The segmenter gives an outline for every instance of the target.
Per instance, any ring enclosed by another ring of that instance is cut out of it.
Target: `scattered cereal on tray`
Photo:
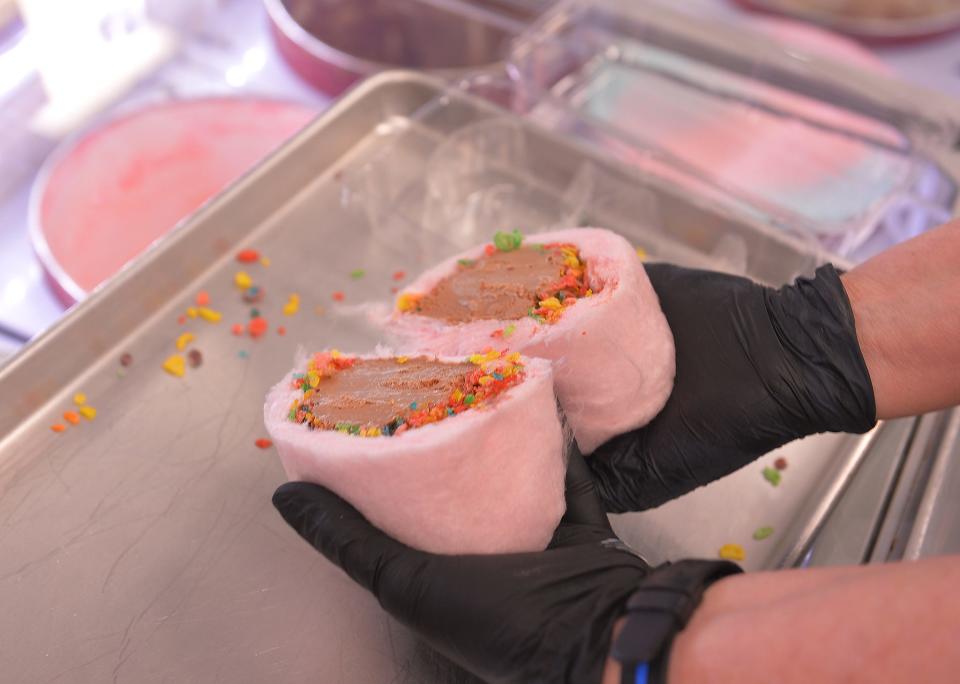
[[[266,449],[272,447],[273,443],[270,439],[264,438],[259,438],[255,440],[255,444],[258,448],[262,449]]]
[[[299,295],[295,293],[291,293],[286,304],[284,305],[283,310],[284,315],[291,316],[298,312],[300,304],[300,299]]]
[[[183,351],[195,338],[194,334],[186,332],[177,337],[175,344],[178,351]]]
[[[286,333],[286,328],[283,326],[278,326],[277,329],[277,334],[283,337]]]
[[[250,356],[246,350],[239,350],[237,353],[238,357],[242,359],[246,359]]]
[[[781,473],[777,469],[769,467],[765,467],[762,472],[763,478],[769,482],[772,486],[777,487],[781,481]]]
[[[180,355],[176,354],[167,358],[161,367],[168,373],[177,377],[183,377],[185,372],[186,364],[185,359]]]
[[[191,368],[196,368],[202,365],[203,359],[202,353],[196,349],[191,349],[187,355],[187,360]]]
[[[50,426],[50,428],[53,432],[58,433],[64,432],[66,430],[66,426],[62,424],[54,424]]]
[[[93,406],[86,405],[79,408],[78,411],[86,420],[91,421],[95,419],[97,415],[97,411]]]
[[[261,314],[258,308],[251,308],[249,312],[249,316],[252,320],[253,319],[261,317]]]
[[[193,319],[197,318],[199,314],[197,308],[193,307],[187,307],[186,314],[189,318]]]
[[[753,539],[759,541],[765,540],[771,536],[774,532],[774,527],[765,526],[757,529],[753,534]]]
[[[774,466],[777,470],[781,471],[785,470],[788,466],[788,462],[786,458],[782,457],[778,457],[774,462]]]
[[[336,291],[332,293],[332,299],[335,301],[340,302],[344,301],[345,297],[344,293],[341,291]]]
[[[744,561],[746,556],[744,548],[741,545],[733,543],[729,543],[720,547],[718,554],[721,559],[736,561]]]
[[[244,327],[241,323],[235,323],[231,328],[232,335],[239,336],[243,335]]]
[[[250,275],[244,271],[238,271],[234,277],[234,283],[239,289],[244,290],[248,289],[253,285],[253,281]]]
[[[251,320],[247,325],[247,331],[252,338],[257,338],[264,334],[268,330],[269,326],[267,320],[261,317],[258,317]]]
[[[79,414],[73,411],[66,411],[63,415],[64,420],[74,425],[80,424],[80,418]]]
[[[245,303],[252,304],[260,302],[263,298],[263,291],[261,287],[257,286],[252,286],[244,290],[242,297]]]
[[[218,311],[205,307],[198,308],[198,315],[204,320],[208,322],[215,323],[219,322],[223,315]]]
[[[243,249],[236,253],[236,261],[243,263],[255,263],[260,259],[260,255],[258,251],[253,249]]]
[[[87,402],[87,398],[85,394],[81,392],[79,392],[74,395],[73,399],[73,403],[78,406],[82,406]]]
[[[185,324],[187,320],[187,316],[185,315],[181,315],[177,317],[177,322],[180,326]]]
[[[362,279],[366,273],[364,269],[355,269],[349,273],[352,279]]]
[[[196,295],[195,302],[198,306],[203,307],[209,305],[210,301],[210,297],[207,291],[201,291]]]
[[[124,367],[129,367],[133,362],[133,356],[129,353],[123,353],[119,360],[120,365]]]
[[[401,281],[406,277],[406,273],[402,270],[398,270],[393,273],[392,277],[394,281]]]

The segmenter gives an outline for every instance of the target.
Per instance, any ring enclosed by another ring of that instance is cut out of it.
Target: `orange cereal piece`
[[[286,328],[283,326],[278,326],[277,331],[278,335],[282,336],[286,334]]]
[[[345,294],[341,291],[336,291],[332,293],[332,297],[334,301],[340,302],[344,301],[345,297]]]
[[[261,317],[257,317],[250,321],[247,326],[247,331],[251,337],[256,338],[266,333],[269,327],[267,320]]]
[[[240,251],[236,255],[236,261],[243,263],[253,263],[260,260],[260,255],[258,251],[253,249],[245,249]]]
[[[205,291],[200,291],[197,295],[195,299],[197,306],[204,307],[210,304],[210,298],[209,294]]]
[[[72,411],[66,411],[63,415],[64,420],[74,425],[80,424],[80,416],[76,412]]]
[[[233,335],[237,336],[241,336],[244,331],[244,327],[241,323],[236,323],[231,327],[231,331]]]
[[[55,424],[50,426],[50,428],[53,432],[60,433],[65,431],[67,427],[61,424]]]

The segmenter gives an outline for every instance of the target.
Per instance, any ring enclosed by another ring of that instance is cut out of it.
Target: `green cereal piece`
[[[356,269],[350,272],[351,278],[356,279],[362,279],[365,275],[365,269]]]
[[[764,479],[768,481],[772,486],[777,487],[781,481],[781,472],[774,468],[770,467],[765,467],[762,472]]]
[[[774,532],[774,527],[765,526],[757,529],[753,534],[753,539],[759,541],[764,540],[771,536]]]

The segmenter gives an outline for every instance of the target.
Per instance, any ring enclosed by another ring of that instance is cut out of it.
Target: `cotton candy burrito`
[[[643,265],[632,246],[623,237],[604,229],[586,228],[561,230],[524,237],[518,233],[498,233],[493,243],[473,248],[426,271],[400,293],[387,325],[401,347],[439,354],[454,355],[485,347],[515,350],[554,362],[555,391],[581,451],[587,454],[616,434],[645,425],[662,409],[672,389],[675,372],[675,349],[672,335]]]
[[[400,356],[348,356],[332,351],[312,355],[269,391],[264,408],[265,423],[289,478],[323,484],[347,500],[377,526],[409,546],[437,553],[496,553],[544,550],[564,511],[565,444],[555,398],[549,361],[491,351],[466,357]]]

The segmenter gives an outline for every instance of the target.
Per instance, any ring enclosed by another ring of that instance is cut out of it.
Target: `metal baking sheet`
[[[395,270],[415,273],[441,257],[486,238],[497,221],[520,220],[533,231],[563,221],[616,228],[657,258],[730,270],[736,266],[767,282],[781,282],[815,266],[819,257],[789,238],[759,229],[705,202],[693,200],[574,144],[423,76],[396,71],[365,82],[270,158],[97,291],[0,369],[0,671],[5,681],[433,682],[469,680],[383,613],[376,602],[300,540],[272,509],[269,496],[284,479],[276,454],[253,445],[264,434],[261,408],[265,390],[289,368],[298,345],[368,350],[380,339],[360,304],[388,300]],[[720,544],[733,541],[748,546],[747,568],[771,567],[796,561],[860,461],[869,457],[872,438],[824,434],[784,448],[790,467],[776,490],[760,477],[761,462],[658,510],[617,520],[618,528],[652,559],[714,553]],[[267,294],[260,311],[271,321],[271,331],[259,341],[231,335],[230,328],[250,315],[233,284],[237,248],[255,246],[273,263],[246,267]],[[192,331],[205,362],[179,379],[160,369],[183,331]],[[98,410],[97,418],[56,435],[50,429],[80,390]],[[178,319],[202,289],[224,315],[220,324]],[[283,317],[281,307],[294,291],[302,296],[299,314]],[[767,542],[750,542],[750,533],[762,524],[778,530]],[[118,363],[125,352],[134,358],[128,369]],[[353,269],[366,269],[366,277],[351,280]]]

